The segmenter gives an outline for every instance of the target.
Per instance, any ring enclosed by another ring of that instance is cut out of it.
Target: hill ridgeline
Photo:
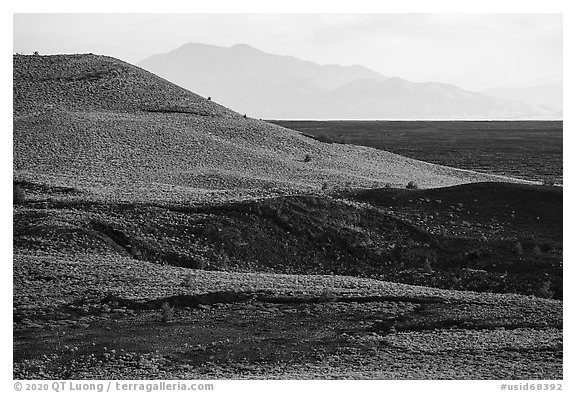
[[[402,188],[411,180],[423,188],[446,186],[479,181],[510,181],[510,179],[429,164],[372,148],[320,142],[294,131],[244,116],[137,67],[114,58],[90,55],[27,56],[15,55],[13,59],[14,99],[14,178],[23,181],[77,189],[86,198],[112,200],[194,202],[221,201],[354,187],[382,187],[387,183]]]

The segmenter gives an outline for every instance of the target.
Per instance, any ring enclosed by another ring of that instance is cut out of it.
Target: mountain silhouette
[[[186,88],[206,96],[210,96],[218,102],[255,117],[274,119],[412,119],[416,120],[437,119],[561,119],[561,112],[552,107],[538,106],[516,99],[500,98],[464,90],[450,84],[438,83],[416,83],[394,77],[387,77],[361,66],[320,65],[293,57],[270,54],[243,44],[227,48],[210,45],[190,43],[168,53],[153,55],[137,64],[143,68]]]
[[[561,113],[563,109],[563,87],[561,83],[556,83],[529,87],[509,88],[502,87],[486,90],[481,93],[486,95],[506,99],[521,100],[534,106],[536,106]]]

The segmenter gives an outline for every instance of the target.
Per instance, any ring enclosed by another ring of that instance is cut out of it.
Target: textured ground
[[[135,67],[112,58],[90,55],[14,56],[14,164],[13,265],[14,379],[374,378],[407,379],[562,379],[562,189],[500,183],[507,179],[428,164],[370,148],[321,143],[296,132],[242,116]],[[480,181],[489,183],[436,190],[431,188]],[[409,181],[416,182],[423,190],[404,190]]]
[[[352,192],[346,197],[297,197],[233,204],[189,207],[134,204],[124,205],[61,201],[64,190],[47,188],[35,195],[55,193],[55,199],[29,200],[14,206],[14,377],[21,379],[51,379],[114,378],[126,379],[269,378],[493,379],[562,379],[562,282],[561,199],[561,189],[491,184],[416,191],[384,189]],[[533,209],[511,217],[511,209],[518,209],[529,195]],[[439,287],[472,288],[482,292],[443,289]],[[480,200],[473,204],[466,196],[470,193]],[[405,285],[399,282],[422,283],[428,286]],[[550,216],[536,219],[544,210]],[[280,274],[291,270],[300,274]]]
[[[68,251],[113,253],[142,260],[184,267],[215,270],[304,274],[340,274],[381,278],[386,280],[445,288],[515,293],[562,298],[562,188],[500,183],[477,183],[441,189],[415,190],[388,189],[352,191],[338,195],[277,197],[268,200],[197,206],[101,203],[58,200],[67,192],[27,183],[20,183],[28,196],[27,202],[14,206],[14,246],[18,249],[48,252]]]
[[[462,379],[562,379],[562,301],[506,294],[492,294],[441,290],[344,276],[310,276],[192,271],[124,258],[93,255],[46,255],[35,252],[15,254],[15,310],[14,377],[20,379],[97,379],[299,378]],[[165,322],[161,308],[165,301],[175,308]]]
[[[196,95],[136,67],[112,58],[92,55],[61,55],[57,56],[14,56],[14,178],[91,191],[93,199],[137,201],[168,200],[183,202],[241,199],[305,191],[319,191],[325,185],[333,188],[385,186],[386,182],[402,188],[411,180],[425,188],[479,181],[502,181],[503,178],[458,170],[420,162],[380,150],[356,146],[321,143],[293,131],[254,119],[246,118],[213,102]]]
[[[353,144],[377,148],[427,162],[488,173],[508,176],[540,182],[563,184],[563,121],[276,121],[271,123],[296,130],[324,142]]]

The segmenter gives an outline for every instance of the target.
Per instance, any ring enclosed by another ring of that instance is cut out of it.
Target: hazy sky
[[[270,53],[289,55],[322,64],[364,65],[384,75],[401,77],[415,82],[432,81],[451,83],[470,90],[481,90],[501,86],[510,87],[531,86],[562,81],[562,16],[558,14],[14,14],[14,52],[51,54],[56,53],[92,53],[109,55],[134,63],[156,53],[168,52],[188,42],[195,42],[227,46],[244,43]]]

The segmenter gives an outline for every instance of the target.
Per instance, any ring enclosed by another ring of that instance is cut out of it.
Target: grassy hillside
[[[369,187],[391,183],[401,187],[413,180],[423,187],[445,186],[476,181],[502,181],[500,178],[431,165],[374,149],[352,146],[321,143],[294,131],[242,116],[127,63],[108,57],[89,55],[59,55],[55,56],[14,56],[14,169],[16,178],[59,186],[78,188],[90,194],[93,199],[136,201],[164,200],[181,201],[204,201],[223,200],[318,190],[325,184],[335,188],[351,185]]]

